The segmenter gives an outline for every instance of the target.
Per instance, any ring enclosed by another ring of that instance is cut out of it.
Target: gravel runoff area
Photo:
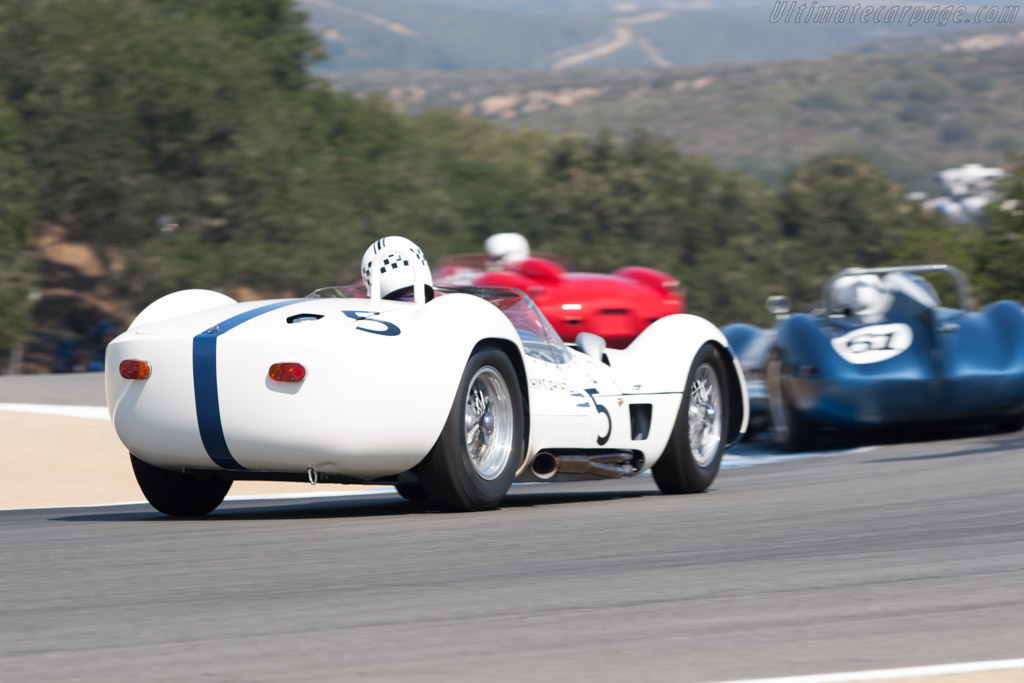
[[[0,408],[0,431],[3,435],[0,458],[3,473],[0,477],[0,509],[97,505],[145,501],[135,480],[127,451],[118,439],[110,423],[104,420],[5,411]],[[227,497],[324,494],[371,490],[370,486],[319,485],[314,488],[306,483],[260,482],[245,481],[234,483]]]
[[[51,406],[105,406],[103,379],[101,373],[81,373],[69,375],[0,376],[0,503],[0,509],[97,505],[145,501],[135,481],[127,451],[118,439],[109,420],[6,410],[4,404]],[[235,482],[228,497],[323,494],[368,490],[372,487],[331,485],[311,486],[306,483],[256,482]]]

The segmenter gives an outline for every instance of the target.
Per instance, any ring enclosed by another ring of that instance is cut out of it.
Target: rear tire
[[[211,512],[222,502],[231,486],[232,481],[213,477],[199,477],[156,467],[145,462],[131,454],[131,462],[138,483],[149,503],[159,512],[172,516],[200,516]]]
[[[417,469],[426,497],[445,511],[478,511],[497,507],[508,491],[524,455],[524,405],[519,383],[512,363],[504,352],[493,346],[482,346],[473,353],[466,367],[446,424],[435,446]]]
[[[794,407],[785,390],[782,375],[782,361],[778,350],[771,350],[765,369],[765,382],[768,395],[770,422],[774,438],[779,448],[785,452],[794,452],[808,449],[813,443],[816,437],[817,428],[814,422],[801,413]]]
[[[421,486],[405,484],[396,484],[395,488],[398,494],[403,498],[410,501],[419,502],[428,500],[428,497],[423,487]]]
[[[726,444],[726,433],[730,420],[727,376],[721,353],[713,344],[707,343],[699,350],[691,366],[677,419],[665,451],[651,469],[659,490],[666,494],[696,493],[705,491],[711,484],[718,472]]]

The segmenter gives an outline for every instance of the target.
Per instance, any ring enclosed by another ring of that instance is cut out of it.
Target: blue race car
[[[766,306],[778,318],[774,329],[762,329],[742,323],[722,328],[746,373],[750,402],[750,432],[769,426],[782,449],[792,451],[807,448],[822,428],[846,430],[922,423],[991,422],[1001,429],[1015,430],[1024,425],[1024,308],[1017,302],[999,301],[972,312],[969,284],[961,271],[947,265],[918,265],[884,268],[849,268],[835,275],[826,284],[821,305],[809,313],[790,314],[786,297],[770,297]],[[952,277],[959,302],[956,308],[943,307],[933,286],[921,275],[942,272]]]

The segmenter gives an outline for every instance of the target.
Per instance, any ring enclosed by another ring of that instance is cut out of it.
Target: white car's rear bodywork
[[[628,453],[635,457],[631,475],[650,469],[664,451],[675,424],[693,360],[705,343],[717,346],[728,362],[730,413],[724,440],[733,441],[747,426],[747,399],[743,376],[718,328],[692,315],[672,315],[655,322],[625,350],[605,350],[596,358],[561,343],[530,301],[517,290],[451,290],[424,303],[329,297],[238,303],[212,291],[186,290],[158,300],[142,313],[134,325],[107,346],[106,396],[116,433],[131,453],[155,467],[183,471],[220,471],[236,478],[303,478],[310,472],[327,481],[388,481],[410,471],[428,455],[446,424],[468,359],[481,344],[498,346],[513,360],[526,401],[526,453],[518,471],[519,478],[535,478],[530,464],[539,453],[573,454]],[[301,382],[276,382],[267,375],[271,364],[300,362],[308,374]],[[148,361],[153,371],[147,380],[124,379],[118,372],[122,360]],[[541,478],[564,476],[551,471]]]

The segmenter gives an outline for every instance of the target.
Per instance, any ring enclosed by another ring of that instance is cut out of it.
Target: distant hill
[[[311,16],[310,24],[323,42],[326,59],[314,67],[321,74],[365,71],[381,69],[419,70],[426,69],[450,70],[549,67],[561,50],[597,39],[609,24],[609,16],[576,14],[539,17],[522,14],[438,6],[401,0],[299,0],[298,5]]]
[[[833,57],[814,61],[791,61],[731,66],[577,70],[533,72],[358,74],[336,78],[338,88],[356,92],[383,91],[409,112],[429,107],[456,108],[467,114],[555,132],[608,130],[621,135],[640,127],[673,139],[682,151],[706,156],[726,166],[751,172],[774,184],[794,164],[826,151],[854,151],[874,160],[912,189],[931,190],[935,170],[968,162],[1001,164],[1009,150],[1024,150],[1024,46],[1011,46],[980,52],[930,52]]]
[[[529,14],[540,14],[645,10],[673,8],[677,9],[718,7],[729,8],[763,6],[763,0],[684,0],[407,0],[412,3],[434,6],[463,8]]]
[[[738,1],[724,3],[661,1],[605,2],[598,0],[530,0],[521,3],[502,0],[297,0],[297,4],[310,15],[310,24],[323,41],[326,58],[314,68],[323,75],[380,70],[435,70],[548,69],[698,65],[822,57],[868,42],[903,36],[920,36],[935,32],[946,34],[962,28],[923,23],[910,27],[901,24],[833,22],[812,25],[769,20],[774,3]]]
[[[1024,44],[1024,11],[1018,21],[1006,26],[990,25],[966,28],[952,35],[946,32],[933,33],[922,36],[907,36],[867,42],[853,45],[844,51],[850,54],[887,54],[913,52],[982,52],[994,49]]]
[[[1007,151],[1024,148],[1024,58],[1024,15],[1011,24],[970,24],[842,22],[810,23],[770,21],[774,3],[761,0],[500,0],[298,0],[324,44],[326,59],[314,66],[315,72],[351,92],[383,91],[405,111],[429,107],[454,108],[472,115],[555,132],[608,130],[623,134],[642,127],[674,139],[679,147],[777,184],[788,168],[818,153],[837,150],[861,152],[913,189],[930,190],[935,169],[967,162],[1001,164]]]

